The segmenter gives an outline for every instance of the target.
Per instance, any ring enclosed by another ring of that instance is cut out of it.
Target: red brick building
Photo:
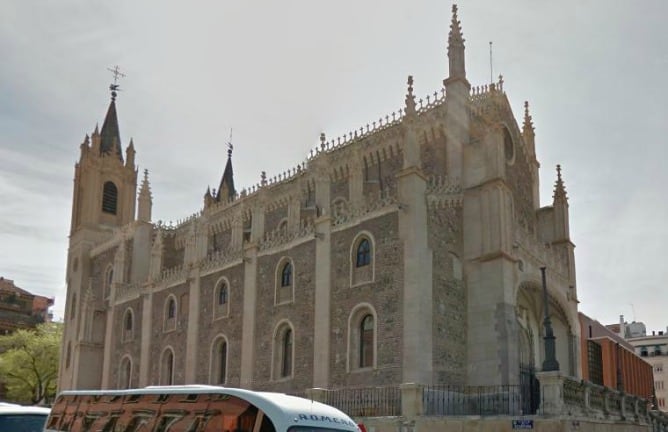
[[[653,377],[652,366],[636,354],[633,346],[600,323],[582,313],[579,313],[581,332],[581,353],[582,375],[584,379],[603,386],[616,389],[645,398],[650,400],[653,393]]]
[[[51,320],[51,314],[48,309],[54,304],[54,299],[43,296],[33,294],[15,285],[14,281],[0,276],[0,334],[5,334],[20,328],[30,328],[42,322],[47,322]]]

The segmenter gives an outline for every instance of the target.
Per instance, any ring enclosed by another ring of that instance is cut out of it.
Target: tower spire
[[[114,69],[108,68],[112,73],[114,77],[114,82],[109,87],[111,94],[111,101],[100,133],[101,137],[100,154],[116,155],[123,164],[123,160],[120,135],[115,102],[119,88],[118,79],[126,76],[119,71],[118,65]]]
[[[233,199],[236,194],[234,184],[232,162],[231,158],[233,149],[232,140],[232,129],[230,132],[230,139],[227,144],[228,148],[227,152],[228,158],[219,187],[215,196],[216,201]]]
[[[524,113],[523,130],[523,134],[526,135],[531,134],[532,137],[534,133],[534,127],[532,119],[532,117],[529,112],[529,105],[528,101],[524,101]]]
[[[412,116],[416,114],[416,110],[415,108],[416,104],[415,102],[415,98],[413,94],[413,76],[409,74],[407,81],[407,92],[405,100],[405,108],[407,116]]]

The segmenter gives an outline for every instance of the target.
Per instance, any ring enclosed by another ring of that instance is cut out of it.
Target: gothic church
[[[254,389],[300,392],[308,388],[336,388],[407,383],[489,385],[518,383],[522,368],[540,368],[544,353],[542,333],[543,303],[540,267],[547,267],[548,303],[557,343],[556,356],[563,374],[579,376],[579,347],[574,247],[569,234],[569,204],[559,168],[551,206],[539,206],[539,172],[532,119],[526,102],[522,120],[517,122],[502,82],[472,88],[466,76],[464,39],[454,6],[447,46],[449,71],[440,90],[417,102],[409,76],[404,108],[336,140],[322,137],[307,162],[247,189],[237,190],[234,181],[231,150],[218,188],[205,194],[202,209],[175,226],[152,221],[152,198],[147,172],[138,180],[133,141],[122,151],[114,91],[102,128],[83,140],[75,169],[71,226],[67,266],[67,297],[59,389],[125,388],[161,384],[211,383]]]

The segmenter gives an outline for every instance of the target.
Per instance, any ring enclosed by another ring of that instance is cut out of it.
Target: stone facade
[[[151,222],[152,197],[146,173],[138,193],[133,142],[121,156],[114,92],[104,126],[81,144],[81,157],[76,166],[72,221],[67,274],[68,288],[64,359],[59,389],[140,386],[164,383],[221,383],[248,388],[298,392],[315,387],[332,388],[408,384],[518,384],[521,366],[539,366],[543,356],[541,333],[543,310],[540,267],[547,267],[550,311],[557,338],[557,357],[565,374],[579,376],[579,330],[573,249],[568,226],[568,202],[559,170],[552,205],[540,208],[533,123],[526,104],[522,125],[515,119],[501,79],[496,83],[472,88],[467,80],[461,27],[454,8],[448,43],[449,73],[442,88],[417,103],[409,76],[405,107],[340,138],[327,140],[324,134],[306,162],[237,193],[232,176],[231,150],[218,192],[206,191],[203,208],[174,226]]]

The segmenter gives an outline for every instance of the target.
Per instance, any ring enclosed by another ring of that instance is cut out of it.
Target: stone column
[[[197,359],[198,349],[200,346],[198,337],[200,310],[200,280],[199,269],[196,268],[193,272],[193,276],[190,282],[189,287],[188,322],[186,345],[185,370],[185,384],[192,384],[197,382],[196,372],[197,368]]]
[[[139,387],[144,387],[150,385],[150,363],[151,365],[150,351],[152,340],[151,333],[153,318],[153,295],[151,291],[153,287],[151,286],[148,292],[142,296],[142,311],[141,340],[139,366]]]
[[[406,138],[404,149],[404,167],[397,175],[398,197],[400,208],[398,212],[399,235],[404,244],[403,253],[404,282],[403,291],[403,382],[430,383],[432,379],[433,361],[433,334],[432,315],[433,299],[432,252],[428,247],[426,188],[426,179],[419,167],[419,146],[411,119],[407,119]]]
[[[424,386],[419,384],[409,383],[400,384],[401,396],[401,415],[405,418],[421,416],[425,414],[423,396]]]
[[[254,352],[255,336],[256,303],[257,293],[256,281],[257,279],[257,246],[253,243],[249,243],[244,250],[244,286],[243,309],[242,324],[240,386],[242,388],[252,389],[253,385],[253,372],[255,360]]]

